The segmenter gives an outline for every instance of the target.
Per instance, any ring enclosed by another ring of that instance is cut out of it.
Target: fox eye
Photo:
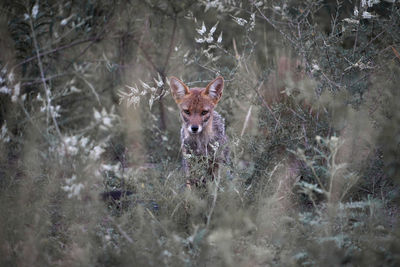
[[[201,116],[202,114],[203,116],[207,114],[208,112],[208,110],[204,110],[201,112]]]
[[[186,109],[184,109],[183,112],[188,115],[190,115],[190,111]]]

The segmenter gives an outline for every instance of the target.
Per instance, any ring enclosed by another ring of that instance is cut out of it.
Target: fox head
[[[188,133],[193,134],[199,134],[210,125],[211,125],[212,121],[213,110],[221,98],[224,84],[224,79],[220,76],[211,82],[204,88],[190,88],[181,81],[175,77],[170,77],[170,84],[172,95],[179,108],[182,120]]]

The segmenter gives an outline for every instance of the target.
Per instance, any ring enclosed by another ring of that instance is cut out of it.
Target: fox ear
[[[218,77],[208,84],[204,93],[214,100],[214,104],[217,104],[220,99],[221,98],[224,85],[224,80],[222,76],[220,76]]]
[[[177,78],[175,77],[171,77],[170,80],[170,86],[172,94],[176,102],[177,102],[183,98],[186,94],[189,94],[189,88],[181,81]]]

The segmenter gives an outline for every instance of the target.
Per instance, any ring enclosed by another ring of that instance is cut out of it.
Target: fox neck
[[[209,150],[209,143],[213,140],[215,133],[214,135],[213,122],[213,117],[211,116],[209,120],[201,132],[197,134],[194,134],[190,133],[184,123],[182,124],[182,128],[184,132],[184,138],[183,143],[187,144],[189,149],[195,153],[197,155],[202,155],[209,156],[210,151]]]

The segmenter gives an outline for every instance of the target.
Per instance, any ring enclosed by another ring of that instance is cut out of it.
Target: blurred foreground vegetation
[[[0,259],[2,266],[321,266],[400,266],[399,202],[400,162],[400,2],[395,0],[311,1],[278,0],[266,1],[207,0],[197,1],[137,0],[123,1],[17,1],[5,0],[0,5]],[[225,77],[225,89],[217,110],[225,119],[232,161],[206,188],[187,189],[181,169],[178,110],[169,93],[168,76],[178,76],[191,87],[202,87],[218,75]],[[120,193],[117,200],[107,197],[109,192]]]

